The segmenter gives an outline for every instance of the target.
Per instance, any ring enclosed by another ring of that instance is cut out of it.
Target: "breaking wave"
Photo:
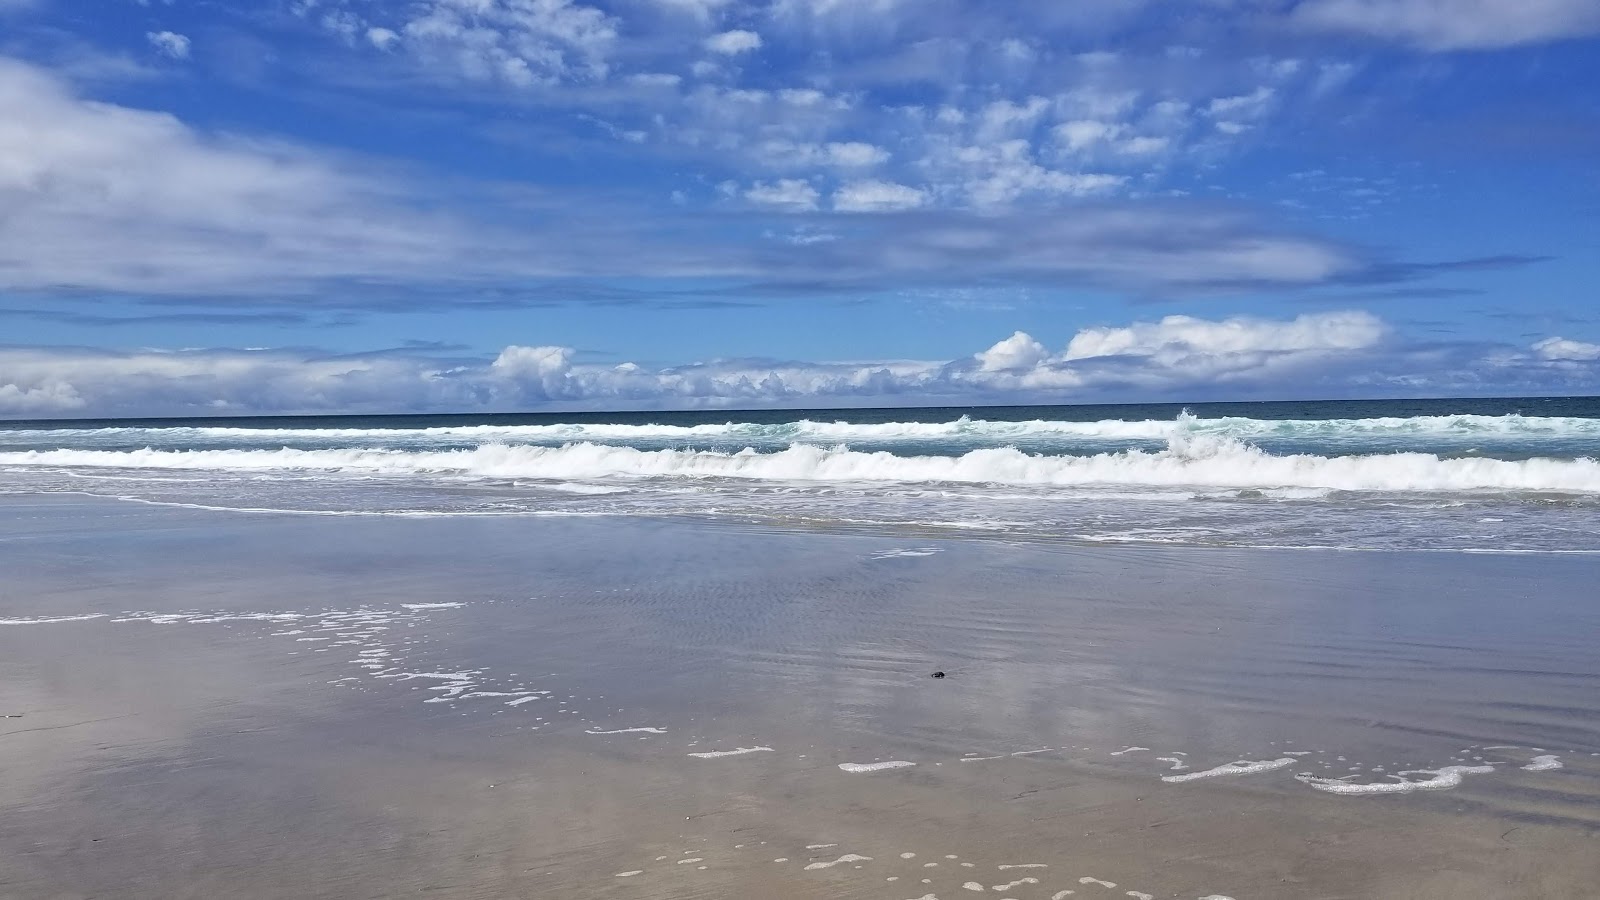
[[[1030,453],[1007,447],[977,449],[957,455],[903,455],[799,444],[768,453],[749,448],[736,452],[677,449],[647,450],[582,441],[553,447],[493,443],[457,450],[342,449],[48,450],[0,453],[0,466],[245,472],[278,471],[512,479],[582,480],[657,478],[709,478],[812,483],[961,483],[1084,488],[1130,486],[1195,489],[1266,490],[1292,488],[1362,492],[1510,492],[1600,494],[1600,461],[1591,458],[1502,460],[1486,458],[1450,458],[1419,452],[1334,456],[1303,454],[1274,455],[1236,439],[1181,431],[1169,436],[1167,448],[1072,456]]]

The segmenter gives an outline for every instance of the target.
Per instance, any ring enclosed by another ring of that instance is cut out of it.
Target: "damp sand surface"
[[[1600,662],[1594,562],[1582,557],[1085,547],[739,528],[669,520],[332,520],[134,506],[107,501],[10,496],[0,509],[0,898],[618,897],[933,898],[1582,898],[1600,881]]]

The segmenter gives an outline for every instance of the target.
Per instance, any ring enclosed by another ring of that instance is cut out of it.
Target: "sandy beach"
[[[46,496],[11,500],[0,528],[5,610],[0,640],[0,897],[574,897],[1019,898],[1581,898],[1600,882],[1600,694],[1588,557],[1093,547],[747,529],[665,520],[452,519],[253,515]]]

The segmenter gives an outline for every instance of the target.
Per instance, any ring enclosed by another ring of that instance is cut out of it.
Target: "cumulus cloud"
[[[762,46],[762,40],[759,34],[750,30],[736,29],[709,36],[704,42],[706,49],[715,53],[732,56],[756,50]]]
[[[1600,344],[1592,343],[1552,336],[1539,341],[1533,345],[1533,349],[1538,356],[1547,360],[1578,361],[1593,361],[1600,360]]]
[[[1010,337],[975,355],[982,370],[986,372],[1032,370],[1050,358],[1051,354],[1043,344],[1025,332],[1017,331]]]
[[[188,58],[190,54],[190,41],[187,36],[169,31],[148,32],[146,38],[158,52],[174,60],[183,60]]]
[[[1181,317],[1081,330],[1059,351],[1020,331],[975,354],[946,361],[815,362],[733,358],[663,368],[587,363],[569,346],[511,345],[491,360],[448,358],[411,350],[344,355],[292,350],[109,351],[52,347],[0,347],[0,415],[10,417],[185,415],[315,412],[476,411],[595,408],[676,408],[706,406],[803,406],[1239,398],[1263,395],[1347,396],[1397,391],[1468,392],[1553,389],[1592,390],[1600,385],[1600,346],[1555,338],[1537,343],[1531,355],[1495,345],[1444,357],[1434,348],[1401,346],[1383,321],[1363,312],[1335,312],[1278,320],[1240,317],[1217,320]]]
[[[1424,49],[1439,51],[1496,48],[1583,37],[1600,32],[1600,5],[1590,0],[1307,0],[1294,8],[1291,19],[1304,28],[1357,34],[1411,44]]]

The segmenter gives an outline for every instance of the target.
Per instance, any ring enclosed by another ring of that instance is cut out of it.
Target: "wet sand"
[[[71,499],[8,497],[0,515],[0,811],[0,898],[342,897],[913,898],[1593,898],[1600,889],[1600,621],[1594,557],[1093,547],[743,529],[674,520],[256,516]]]

